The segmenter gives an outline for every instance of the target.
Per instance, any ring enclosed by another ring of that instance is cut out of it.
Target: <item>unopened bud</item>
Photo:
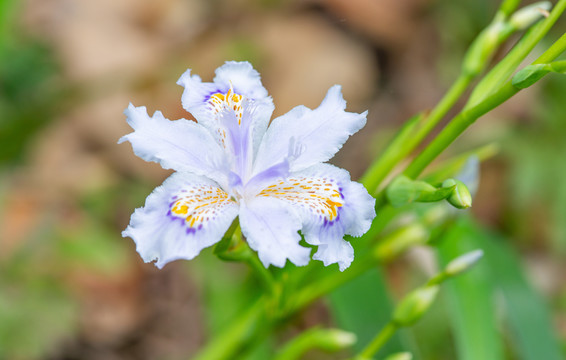
[[[450,276],[454,276],[463,272],[469,269],[477,263],[483,256],[483,250],[479,249],[467,253],[460,256],[454,259],[448,263],[444,270],[446,274]]]
[[[428,286],[418,288],[407,295],[397,306],[394,311],[392,321],[399,326],[405,327],[411,325],[420,319],[433,303],[439,290],[439,285],[430,285]]]
[[[542,18],[548,16],[548,12],[552,6],[551,2],[547,1],[542,1],[524,7],[519,10],[513,14],[509,20],[509,24],[514,28],[518,30],[522,30],[529,27]]]
[[[463,71],[468,74],[474,76],[478,74],[482,71],[493,55],[502,41],[511,33],[512,27],[499,19],[493,22],[481,32],[471,45],[466,54],[463,63]]]
[[[383,360],[412,360],[413,358],[412,354],[409,352],[401,352],[399,353],[392,354],[388,356]]]
[[[334,352],[342,350],[350,347],[357,342],[357,336],[353,333],[338,329],[322,329],[317,331],[316,336],[317,347],[325,351],[330,352]]]
[[[464,209],[468,208],[472,206],[472,198],[470,192],[467,187],[462,181],[454,179],[448,179],[442,183],[442,187],[447,188],[454,187],[454,188],[450,196],[446,199],[450,204],[459,209]]]

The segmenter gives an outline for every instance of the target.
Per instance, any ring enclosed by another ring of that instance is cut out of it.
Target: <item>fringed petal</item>
[[[284,267],[287,259],[299,267],[305,265],[309,262],[310,254],[310,249],[303,247],[299,245],[300,237],[298,231],[300,228],[300,219],[298,215],[291,207],[285,206],[281,206],[281,202],[273,199],[263,198],[255,198],[241,204],[240,213],[240,224],[243,232],[250,247],[258,252],[258,256],[265,267],[272,265],[279,267]]]
[[[318,246],[318,250],[312,259],[321,260],[326,265],[338,263],[341,271],[347,268],[354,258],[353,249],[349,243],[343,239],[345,235],[360,236],[368,230],[375,215],[374,205],[375,201],[361,184],[351,181],[348,172],[328,164],[319,164],[299,172],[291,173],[289,177],[265,188],[256,195],[260,198],[276,199],[292,207],[299,216],[302,224],[301,230],[307,243]]]
[[[208,131],[202,126],[194,122],[183,119],[174,121],[168,120],[158,111],[150,118],[145,107],[134,107],[131,103],[125,111],[128,123],[135,131],[120,138],[119,143],[129,141],[136,155],[145,160],[160,163],[163,168],[179,171],[190,172],[200,175],[205,175],[223,184],[226,183],[226,156],[223,150],[214,140]]]
[[[226,108],[233,109],[240,126],[245,110],[244,106],[254,106],[254,115],[251,119],[254,123],[249,125],[253,139],[253,149],[255,153],[265,132],[274,108],[272,100],[263,86],[258,72],[247,62],[239,62],[229,61],[217,69],[215,78],[212,83],[203,82],[199,76],[191,74],[191,69],[187,70],[180,78],[177,83],[185,88],[182,97],[183,107],[193,115],[199,123],[208,128],[220,144],[226,136],[226,129],[219,125],[218,115]]]
[[[179,259],[193,259],[201,250],[214,244],[220,240],[238,213],[238,206],[215,182],[204,177],[188,173],[173,173],[161,186],[156,188],[148,197],[144,207],[136,209],[127,228],[121,233],[125,237],[130,237],[135,241],[138,252],[145,262],[156,261],[155,264],[159,269],[169,262]]]
[[[291,164],[291,171],[299,171],[315,164],[327,161],[340,149],[349,136],[355,133],[365,125],[367,112],[360,114],[345,111],[346,103],[342,96],[340,85],[330,88],[325,98],[317,109],[311,110],[303,106],[299,106],[282,116],[273,120],[261,142],[254,165],[254,173],[260,172],[276,163],[281,162],[286,155],[290,145],[299,146],[302,150]]]

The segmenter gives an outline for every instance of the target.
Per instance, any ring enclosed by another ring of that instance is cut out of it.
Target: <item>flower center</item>
[[[216,93],[210,96],[209,103],[212,107],[215,114],[217,114],[227,107],[235,111],[236,117],[238,121],[238,125],[241,125],[242,116],[243,112],[242,107],[243,96],[235,93],[231,87],[226,93]]]

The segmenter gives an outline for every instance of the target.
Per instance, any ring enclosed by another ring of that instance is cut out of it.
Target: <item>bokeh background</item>
[[[170,172],[136,158],[129,145],[115,142],[130,130],[122,113],[129,103],[147,106],[150,113],[160,109],[168,119],[191,118],[180,106],[181,87],[174,84],[187,67],[209,82],[216,68],[228,60],[249,60],[262,75],[263,83],[273,97],[278,116],[299,104],[316,108],[331,85],[341,83],[349,111],[360,112],[369,109],[368,125],[351,139],[332,162],[348,169],[357,179],[407,117],[433,106],[458,73],[463,53],[475,35],[490,21],[499,2],[488,0],[159,0],[6,0],[0,1],[0,359],[188,359],[250,300],[254,284],[245,266],[223,263],[207,251],[193,261],[176,261],[160,271],[139,259],[133,242],[120,236],[132,212]],[[549,311],[555,332],[563,345],[566,338],[566,140],[565,78],[553,76],[525,91],[478,122],[448,152],[455,153],[490,143],[498,143],[499,153],[481,165],[480,187],[471,211],[482,225],[507,237],[520,258],[528,278]],[[454,342],[445,316],[432,314],[419,331],[427,336],[419,342],[421,359],[454,359]],[[401,295],[414,285],[421,272],[430,272],[430,253],[415,250],[384,269],[393,294]],[[337,325],[327,302],[321,301],[302,314],[289,331],[299,331],[315,324]],[[563,18],[549,41],[566,28]],[[308,358],[325,359],[333,357],[315,352]]]

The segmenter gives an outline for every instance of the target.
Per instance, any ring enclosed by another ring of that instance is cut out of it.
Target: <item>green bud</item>
[[[524,7],[519,10],[513,14],[509,20],[509,24],[515,29],[520,30],[526,29],[542,18],[548,16],[548,12],[552,6],[551,2],[547,1],[542,1]]]
[[[512,33],[513,28],[505,22],[501,20],[495,20],[481,32],[470,46],[465,56],[463,63],[463,71],[472,76],[478,75],[484,68],[490,60],[500,44]]]
[[[450,261],[445,268],[444,272],[449,276],[454,276],[459,274],[469,269],[477,263],[483,256],[483,250],[479,249],[467,253],[460,256]]]
[[[439,289],[438,285],[430,285],[428,286],[420,287],[408,294],[397,306],[394,311],[392,321],[397,325],[403,327],[412,325],[424,315],[434,301]]]
[[[322,329],[317,331],[316,336],[316,341],[317,347],[325,351],[330,352],[336,352],[350,347],[357,342],[357,336],[353,333],[338,329]]]
[[[278,350],[277,356],[272,359],[277,360],[301,359],[305,353],[312,349],[320,349],[327,352],[335,352],[343,350],[351,346],[356,343],[357,339],[355,334],[338,329],[325,329],[318,327],[314,327],[302,332]]]
[[[412,360],[413,358],[412,354],[409,352],[398,352],[400,353],[395,353],[388,356],[383,360]]]
[[[472,206],[472,198],[470,193],[466,185],[462,181],[454,179],[448,179],[443,182],[442,187],[445,188],[449,188],[453,189],[452,192],[446,199],[450,204],[459,209],[466,209]]]

